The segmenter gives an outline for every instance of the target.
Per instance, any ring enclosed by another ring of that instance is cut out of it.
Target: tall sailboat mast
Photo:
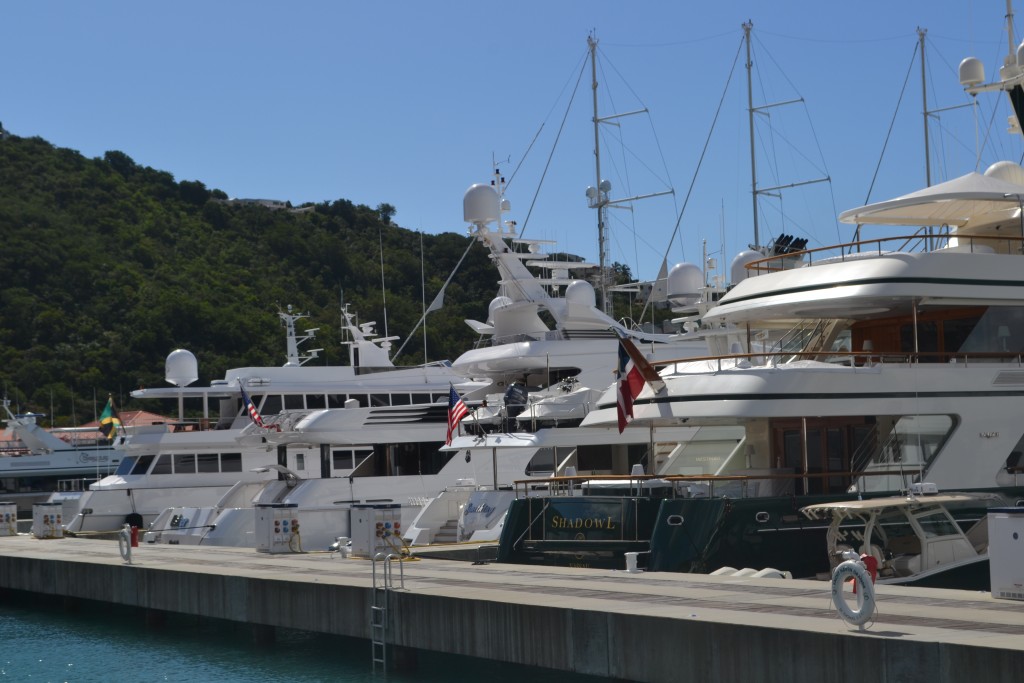
[[[752,20],[742,24],[744,33],[746,52],[747,85],[748,105],[748,114],[750,145],[753,215],[753,230],[754,242],[752,246],[756,249],[760,248],[759,231],[758,198],[755,144],[755,134],[754,119],[755,109],[753,105],[752,90],[751,32],[752,28]]]
[[[596,186],[588,187],[586,193],[589,207],[597,210],[598,222],[599,268],[599,288],[601,295],[601,310],[607,315],[612,316],[612,303],[608,293],[608,282],[610,278],[607,263],[607,208],[636,200],[660,196],[674,193],[674,189],[662,191],[615,200],[610,199],[611,183],[606,179],[602,179],[600,160],[600,124],[607,123],[619,118],[647,112],[646,107],[639,110],[602,117],[598,116],[598,86],[596,66],[596,51],[598,40],[591,34],[587,39],[591,63],[593,103],[594,147]]]

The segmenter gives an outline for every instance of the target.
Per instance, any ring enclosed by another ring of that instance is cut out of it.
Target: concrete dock
[[[830,584],[823,582],[484,564],[427,559],[392,564],[393,589],[388,592],[386,646],[401,652],[423,649],[628,680],[659,681],[913,682],[1014,681],[1024,676],[1024,602],[993,599],[988,593],[878,586],[875,618],[864,631],[840,621],[830,603]],[[272,635],[273,626],[372,639],[371,607],[374,603],[374,564],[324,553],[268,555],[245,549],[144,544],[132,550],[132,565],[123,561],[116,542],[72,538],[43,540],[20,536],[0,538],[0,588],[139,607],[156,614],[171,612],[250,623]],[[383,563],[376,564],[376,579],[382,581]]]

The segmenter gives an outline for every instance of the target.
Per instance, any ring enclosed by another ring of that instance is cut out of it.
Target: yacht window
[[[307,409],[323,409],[327,407],[325,396],[321,394],[315,394],[311,395],[306,395],[306,405]]]
[[[214,453],[197,454],[197,468],[199,473],[213,473],[218,472],[218,454]]]
[[[281,395],[267,395],[265,400],[260,410],[261,415],[265,417],[267,416],[276,415],[282,411],[282,404]]]
[[[332,453],[332,468],[338,470],[351,470],[354,466],[353,451],[349,450],[334,450]]]
[[[973,327],[959,349],[965,352],[989,351],[994,352],[1012,352],[1017,353],[1024,350],[1024,307],[1014,306],[988,308]]]
[[[158,457],[157,461],[152,470],[152,474],[170,474],[173,472],[172,457],[166,453]]]
[[[305,457],[303,453],[297,453],[295,457],[296,461],[296,470],[299,471],[305,470],[304,457]]]
[[[139,458],[132,470],[130,474],[137,475],[145,474],[148,470],[155,457],[154,455],[144,455],[139,457]]]
[[[286,394],[284,397],[284,408],[287,410],[301,410],[305,408],[304,399],[304,395],[298,394]]]
[[[345,395],[332,394],[327,396],[327,407],[330,409],[339,409],[344,408],[346,397]]]
[[[431,403],[447,403],[449,398],[447,394],[436,393],[438,394],[431,394]]]
[[[423,393],[414,393],[411,395],[413,404],[429,404],[431,401],[431,395]]]
[[[174,470],[176,474],[185,473],[194,474],[196,470],[195,460],[196,458],[195,454],[174,454]]]
[[[409,394],[402,393],[400,394],[391,394],[391,401],[392,405],[410,405],[410,398]]]
[[[242,472],[242,462],[241,453],[221,453],[221,472]]]
[[[349,394],[348,399],[357,401],[359,407],[364,408],[369,406],[367,395],[363,394]]]
[[[122,459],[115,472],[118,475],[127,475],[131,473],[136,460],[136,456],[127,456]]]
[[[958,535],[960,532],[954,521],[942,510],[938,510],[918,515],[917,520],[921,527],[926,538],[930,538],[954,535]]]
[[[370,405],[373,407],[382,407],[390,405],[389,395],[385,394],[370,394]]]

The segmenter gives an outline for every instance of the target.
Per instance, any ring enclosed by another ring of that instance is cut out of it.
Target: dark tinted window
[[[285,405],[285,409],[290,410],[300,410],[304,408],[304,395],[299,395],[290,394],[284,396]]]
[[[196,473],[196,466],[195,462],[196,458],[195,454],[174,454],[174,469],[175,473]]]
[[[403,394],[392,394],[391,397],[392,405],[410,405],[410,398],[409,394]]]
[[[131,474],[136,475],[146,473],[155,456],[153,455],[145,455],[140,457],[131,471]]]
[[[242,472],[242,462],[241,453],[223,453],[221,456],[221,472]]]
[[[218,472],[218,454],[214,453],[207,453],[203,454],[199,454],[197,457],[198,472],[205,473]]]
[[[325,396],[321,394],[306,395],[306,407],[309,409],[322,409],[326,407],[326,403]]]
[[[173,470],[172,463],[172,457],[167,454],[162,454],[158,459],[152,470],[152,474],[171,474]]]
[[[261,415],[265,416],[276,415],[282,411],[282,401],[280,395],[268,395],[265,400],[260,410]]]

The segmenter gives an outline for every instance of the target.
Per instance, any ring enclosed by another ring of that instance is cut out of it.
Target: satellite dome
[[[984,173],[985,176],[994,178],[1018,185],[1024,186],[1024,169],[1019,164],[1009,161],[999,161],[988,167]]]
[[[730,276],[731,284],[735,285],[747,278],[749,274],[746,265],[752,262],[764,258],[762,254],[753,250],[744,250],[735,256],[732,261],[730,267]]]
[[[985,79],[983,63],[979,59],[972,57],[967,57],[960,62],[959,69],[959,79],[961,86],[968,87],[983,83]]]
[[[479,226],[483,226],[489,223],[500,221],[500,199],[496,190],[492,186],[481,184],[474,184],[464,193],[464,221]]]
[[[692,263],[683,262],[674,265],[668,273],[667,282],[667,296],[670,303],[676,306],[689,306],[697,303],[700,298],[700,291],[703,287],[703,275],[700,268]]]
[[[578,304],[592,307],[596,306],[596,298],[593,286],[588,282],[581,280],[575,280],[566,287],[565,294],[565,298],[568,303],[574,304]]]
[[[178,349],[173,351],[167,356],[165,364],[165,381],[182,388],[198,380],[198,366],[196,358],[192,352],[184,349]]]

